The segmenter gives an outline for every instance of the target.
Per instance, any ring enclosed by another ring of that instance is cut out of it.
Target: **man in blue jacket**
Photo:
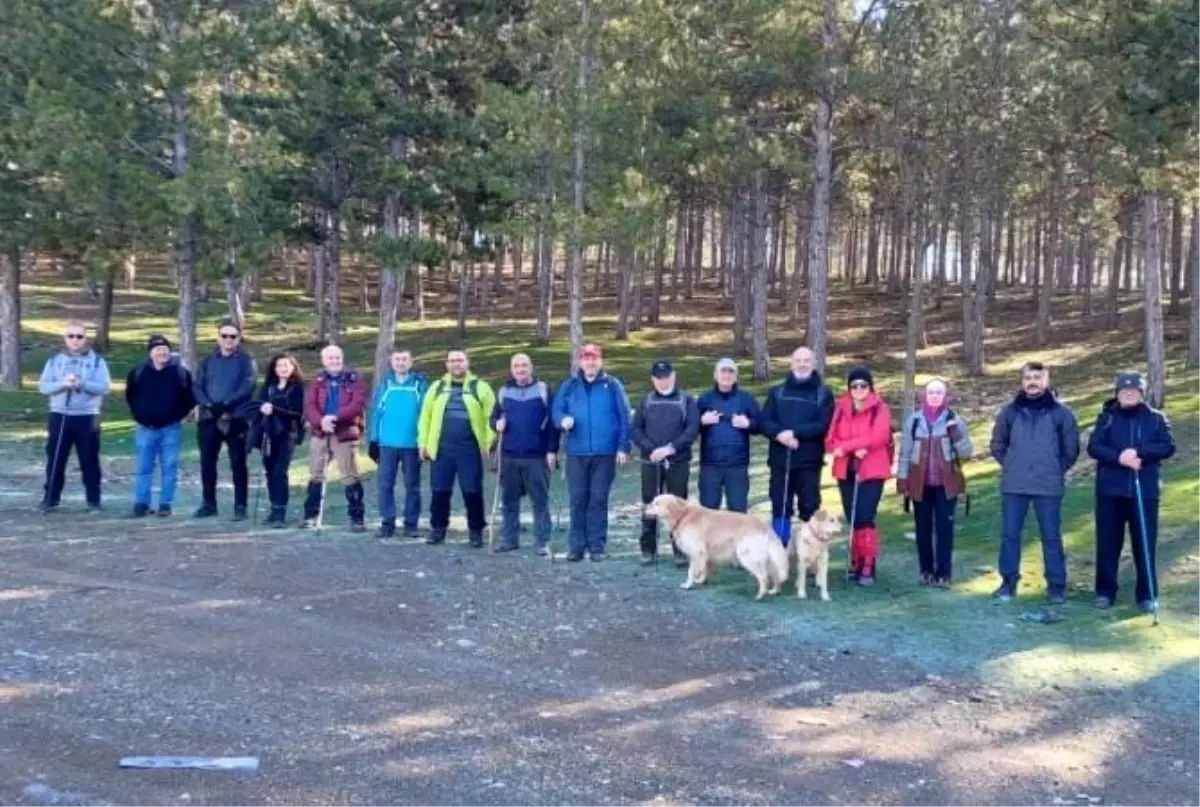
[[[1098,462],[1095,484],[1095,518],[1096,548],[1095,607],[1106,610],[1115,602],[1118,589],[1118,570],[1128,524],[1136,572],[1135,599],[1142,611],[1151,610],[1157,589],[1156,554],[1160,492],[1160,464],[1174,455],[1176,448],[1169,421],[1163,413],[1150,407],[1144,400],[1145,382],[1138,372],[1125,372],[1116,377],[1115,398],[1105,403],[1093,429],[1088,444],[1088,454]],[[1146,524],[1143,537],[1138,496]]]
[[[720,509],[723,495],[727,508],[733,512],[748,512],[750,445],[751,436],[760,426],[761,411],[753,395],[738,389],[738,367],[732,359],[724,358],[717,362],[714,373],[714,387],[699,397],[698,406],[700,413],[700,456],[699,499],[702,506],[712,509]]]
[[[1028,362],[1022,370],[1022,388],[1011,403],[1002,409],[994,425],[990,446],[992,455],[1001,466],[1002,538],[998,561],[1002,582],[992,595],[1005,602],[1015,596],[1019,580],[1023,525],[1029,508],[1033,507],[1040,528],[1045,574],[1050,602],[1058,604],[1066,600],[1067,570],[1061,530],[1062,501],[1065,490],[1065,473],[1076,463],[1080,450],[1079,433],[1074,413],[1049,389],[1049,371],[1041,362]]]
[[[549,509],[549,484],[551,471],[556,467],[559,436],[551,418],[553,393],[548,384],[535,378],[532,361],[526,354],[518,353],[510,361],[511,379],[499,390],[491,416],[492,427],[497,432],[500,445],[500,479],[503,511],[502,536],[498,551],[511,551],[519,548],[520,502],[522,495],[529,495],[534,517],[534,541],[537,555],[548,556],[552,527]]]
[[[376,537],[389,538],[395,536],[397,513],[395,490],[398,474],[402,473],[405,492],[404,502],[403,535],[411,538],[419,536],[418,521],[421,504],[421,463],[418,448],[418,426],[421,409],[428,386],[426,374],[412,369],[413,359],[409,350],[396,349],[390,357],[390,371],[376,386],[370,411],[368,454],[378,467],[378,499],[381,521]]]
[[[773,528],[786,547],[791,535],[791,521],[794,505],[801,520],[808,521],[821,506],[820,481],[825,452],[825,439],[833,416],[835,396],[815,369],[813,353],[808,347],[795,349],[790,359],[790,372],[783,382],[769,390],[761,415],[761,431],[771,441],[768,454],[769,480]]]
[[[561,385],[552,403],[554,426],[568,433],[566,444],[566,473],[570,490],[571,516],[568,561],[579,562],[587,552],[595,563],[605,559],[608,521],[608,503],[617,465],[625,465],[630,447],[630,408],[624,389],[616,378],[604,372],[602,350],[596,344],[584,344],[577,353],[579,371]]]

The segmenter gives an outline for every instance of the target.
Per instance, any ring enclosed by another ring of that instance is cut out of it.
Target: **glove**
[[[378,463],[380,456],[380,450],[379,443],[375,441],[370,441],[368,448],[368,455],[373,462]]]

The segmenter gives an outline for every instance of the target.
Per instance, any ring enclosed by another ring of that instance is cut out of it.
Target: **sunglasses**
[[[851,384],[850,383],[849,388],[853,390],[869,389],[869,384],[862,382],[855,382]]]
[[[221,333],[219,338],[226,340],[235,340],[239,338],[239,334],[235,333]]]
[[[69,340],[82,340],[87,337],[83,334],[65,334],[65,338]]]

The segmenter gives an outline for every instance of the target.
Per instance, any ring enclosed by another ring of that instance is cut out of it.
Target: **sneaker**
[[[247,509],[245,505],[235,506],[232,518],[233,521],[237,522],[246,520],[247,516]]]
[[[992,597],[1003,602],[1007,602],[1015,596],[1015,587],[1012,583],[1005,581],[992,593]]]
[[[404,527],[403,532],[403,537],[408,538],[420,538],[422,535],[422,531],[416,525],[411,527]]]
[[[198,519],[212,517],[216,516],[218,513],[217,507],[215,503],[204,503],[193,513],[193,517]]]
[[[172,509],[171,505],[160,505],[156,513],[157,517],[164,518],[172,516]]]
[[[590,560],[594,563],[603,562],[606,558],[605,552],[602,551],[598,552],[594,552],[590,553]]]
[[[365,523],[361,521],[352,521],[350,525],[350,531],[354,533],[364,533],[366,530]]]
[[[376,538],[384,539],[394,537],[396,532],[394,522],[383,521],[375,534]]]
[[[573,563],[582,561],[585,555],[581,552],[569,552],[567,556],[567,561]]]
[[[951,582],[949,578],[943,577],[934,577],[932,580],[931,585],[936,588],[943,589],[951,589]]]
[[[131,518],[141,518],[146,516],[150,513],[150,508],[147,504],[138,503],[134,505],[130,515]]]
[[[928,587],[934,585],[934,579],[933,575],[923,572],[919,574],[918,581],[918,585],[922,587]]]
[[[1067,601],[1064,587],[1051,587],[1048,592],[1048,599],[1051,604],[1058,605],[1063,604]]]
[[[537,555],[541,557],[546,557],[551,555],[551,551],[548,545],[542,545],[536,547],[535,551]]]
[[[299,529],[306,530],[316,529],[317,525],[317,519],[314,517],[310,518],[304,518],[299,525]]]
[[[645,567],[656,565],[657,557],[654,553],[644,552],[641,555],[641,565]]]
[[[1145,600],[1138,602],[1137,607],[1143,613],[1153,613],[1157,611],[1157,603],[1152,600]]]
[[[432,529],[425,541],[426,544],[431,545],[435,545],[442,544],[446,538],[446,534],[445,530]]]
[[[1093,607],[1099,610],[1106,610],[1112,607],[1112,599],[1106,596],[1101,595],[1096,597],[1093,603]]]
[[[472,548],[482,548],[484,544],[483,535],[481,531],[472,531],[469,535],[469,546]]]

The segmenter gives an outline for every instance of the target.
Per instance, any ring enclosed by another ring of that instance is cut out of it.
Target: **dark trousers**
[[[549,490],[550,472],[544,456],[531,458],[504,456],[500,468],[503,513],[502,528],[502,544],[513,548],[519,545],[520,513],[520,503],[522,496],[529,496],[534,518],[534,544],[539,547],[548,546],[552,527],[549,509]]]
[[[688,494],[689,472],[689,463],[684,460],[674,463],[669,463],[664,467],[663,463],[644,463],[641,467],[641,495],[643,504],[649,504],[658,494],[667,493],[686,499]],[[643,516],[640,546],[642,552],[648,554],[657,554],[658,536],[658,518]],[[676,556],[682,554],[673,546]]]
[[[1007,581],[1018,581],[1020,577],[1020,560],[1022,548],[1022,534],[1025,520],[1029,507],[1033,507],[1039,526],[1043,551],[1044,573],[1049,588],[1064,589],[1067,582],[1066,562],[1061,530],[1062,496],[1038,496],[1003,493],[1002,498],[1002,538],[998,561],[1000,574]]]
[[[203,503],[216,506],[217,464],[222,444],[227,446],[234,491],[234,507],[245,508],[248,500],[247,427],[245,421],[237,420],[229,421],[228,429],[224,431],[218,427],[218,418],[200,421],[197,430],[197,437],[200,456],[202,492]]]
[[[935,487],[925,486],[921,502],[912,502],[920,573],[947,580],[951,579],[955,513],[957,497],[946,497],[945,487],[939,486]]]
[[[421,504],[420,482],[421,478],[421,463],[417,449],[392,448],[384,446],[380,448],[378,471],[378,505],[382,520],[394,523],[397,517],[395,489],[398,475],[402,473],[404,488],[404,511],[403,526],[408,529],[416,529],[418,522]]]
[[[453,487],[457,478],[466,512],[469,532],[481,532],[486,526],[484,514],[483,483],[483,462],[481,452],[475,443],[464,446],[440,446],[437,457],[431,465],[431,504],[430,525],[433,530],[444,531],[449,523]]]
[[[51,412],[48,421],[48,437],[46,447],[46,465],[43,504],[56,507],[60,502],[62,492],[65,482],[65,472],[71,450],[74,446],[79,463],[87,501],[89,505],[99,505],[101,500],[100,439],[100,417],[96,415],[66,415]]]
[[[569,550],[571,554],[581,554],[586,551],[596,553],[605,551],[607,539],[609,498],[616,471],[616,455],[578,456],[570,455],[567,460],[567,477],[570,493],[571,519],[569,537]]]
[[[794,468],[789,474],[786,468],[770,467],[769,492],[771,502],[773,519],[785,517],[789,519],[798,512],[801,521],[808,521],[821,506],[820,483],[820,468]]]
[[[698,493],[700,504],[704,507],[712,509],[720,509],[723,495],[727,509],[734,512],[744,513],[748,512],[748,500],[750,483],[748,466],[722,467],[701,465],[698,482]]]
[[[267,450],[262,459],[265,472],[269,501],[273,508],[285,508],[289,500],[289,478],[288,474],[295,448],[294,439],[268,440],[267,445]]]
[[[1152,599],[1152,592],[1157,593],[1156,557],[1159,505],[1159,499],[1143,499],[1146,533],[1145,542],[1149,557],[1144,555],[1137,499],[1124,497],[1097,496],[1095,504],[1096,534],[1096,570],[1095,593],[1115,601],[1118,590],[1119,561],[1123,550],[1127,526],[1129,531],[1136,574],[1135,598],[1138,604]]]
[[[865,480],[858,483],[857,494],[855,490],[856,473],[850,469],[845,480],[839,480],[838,485],[846,523],[853,529],[858,529],[875,526],[876,517],[884,486],[884,480]]]

